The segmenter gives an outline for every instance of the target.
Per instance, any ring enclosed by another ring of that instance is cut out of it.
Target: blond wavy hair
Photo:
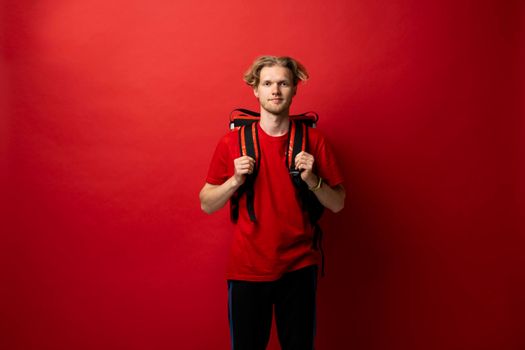
[[[287,68],[291,71],[292,75],[293,85],[296,86],[300,80],[304,82],[309,78],[309,76],[304,66],[296,60],[290,57],[284,56],[260,56],[255,60],[251,66],[245,73],[243,79],[248,85],[254,88],[258,86],[260,81],[260,73],[263,67],[279,66]]]

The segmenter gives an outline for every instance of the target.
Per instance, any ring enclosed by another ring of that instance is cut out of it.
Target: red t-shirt
[[[239,203],[239,217],[235,228],[226,277],[233,280],[262,281],[274,281],[286,273],[309,265],[320,264],[320,253],[312,248],[313,231],[307,217],[302,211],[296,197],[295,189],[285,164],[285,154],[288,143],[288,134],[276,137],[268,136],[258,124],[259,145],[261,150],[260,166],[254,185],[254,206],[257,222],[251,222],[246,208],[246,195],[241,197]],[[237,129],[224,136],[218,144],[211,162],[206,182],[215,185],[221,185],[234,174],[234,159],[240,157]],[[334,186],[342,183],[343,178],[332,152],[322,135],[315,129],[309,129],[309,153],[314,156],[314,172],[328,184]]]

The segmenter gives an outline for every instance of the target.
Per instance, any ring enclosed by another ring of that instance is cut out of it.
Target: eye
[[[265,81],[263,84],[263,85],[268,87],[269,86],[272,84],[268,81]]]
[[[284,82],[284,81],[280,83],[280,85],[285,87],[289,85],[288,82]]]

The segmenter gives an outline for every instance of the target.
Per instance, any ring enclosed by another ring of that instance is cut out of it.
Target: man
[[[241,195],[238,207],[239,212],[227,271],[229,315],[232,350],[265,350],[269,339],[274,308],[279,341],[284,350],[313,349],[315,330],[315,304],[317,269],[320,259],[319,251],[312,247],[313,237],[313,228],[299,201],[285,161],[290,124],[289,111],[299,80],[304,81],[309,78],[306,70],[299,62],[289,57],[262,56],[258,58],[244,76],[245,82],[252,87],[260,106],[260,121],[257,126],[258,141],[260,148],[260,164],[247,155],[241,157],[238,130],[232,132],[223,137],[216,148],[205,184],[200,193],[201,208],[207,213],[212,213],[221,208],[241,189],[247,178],[255,171],[253,208],[256,214],[256,221],[251,218],[246,207],[246,195]],[[340,211],[344,207],[345,191],[342,185],[343,179],[330,148],[316,129],[310,129],[308,135],[308,150],[298,153],[294,160],[296,169],[300,171],[300,178],[323,206],[334,212]]]

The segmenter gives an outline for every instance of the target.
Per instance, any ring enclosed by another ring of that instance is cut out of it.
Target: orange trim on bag
[[[288,153],[288,164],[290,168],[291,169],[295,168],[295,163],[292,163],[293,151],[294,142],[295,136],[295,127],[296,127],[294,122],[291,122],[290,135],[290,139]]]
[[[303,122],[302,126],[303,132],[302,146],[301,149],[302,151],[306,151],[306,126]]]
[[[241,148],[242,152],[241,156],[243,156],[247,155],[246,146],[245,134],[244,133],[245,126],[242,126],[239,131],[241,134]]]
[[[234,115],[230,117],[230,121],[232,122],[236,120],[258,120],[261,118],[259,117],[250,116],[246,115]]]
[[[256,133],[257,123],[252,123],[252,137],[254,145],[255,155],[255,160],[257,160],[259,158],[257,141],[257,137]]]

